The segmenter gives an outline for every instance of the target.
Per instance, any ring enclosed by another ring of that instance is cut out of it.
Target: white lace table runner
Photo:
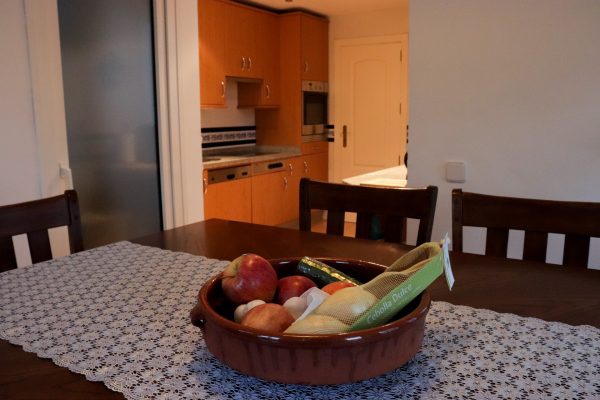
[[[434,301],[427,318],[423,347],[414,359],[403,367],[377,378],[353,384],[319,387],[270,383],[239,374],[212,357],[206,348],[199,329],[190,324],[188,315],[203,282],[223,269],[228,262],[121,242],[60,259],[0,274],[0,337],[95,381],[100,381],[131,399],[157,398],[162,399],[386,399],[425,398],[448,399],[600,399],[600,330],[589,326],[572,326]]]

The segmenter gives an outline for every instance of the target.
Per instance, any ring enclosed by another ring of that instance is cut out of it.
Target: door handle
[[[288,164],[289,171],[289,175],[292,176],[293,174],[293,166],[290,162],[290,164]]]
[[[304,166],[304,171],[306,175],[308,172],[308,165],[307,161],[305,161],[303,162]]]
[[[285,190],[287,190],[288,185],[288,181],[287,177],[283,177],[284,187]]]
[[[221,97],[224,98],[225,96],[225,82],[223,81],[221,81]]]
[[[307,73],[309,69],[309,65],[308,61],[305,61],[304,64],[304,72]]]
[[[203,178],[203,193],[206,194],[208,189],[208,182],[207,178]]]
[[[248,57],[248,64],[247,69],[249,72],[252,68],[252,58],[250,57]]]
[[[344,149],[345,148],[347,147],[347,126],[345,125],[343,125],[342,133],[343,137],[342,140]]]
[[[271,91],[270,86],[268,83],[265,87],[266,91],[266,97],[268,100],[271,96]]]
[[[241,59],[241,69],[244,70],[246,69],[246,58],[242,56]]]

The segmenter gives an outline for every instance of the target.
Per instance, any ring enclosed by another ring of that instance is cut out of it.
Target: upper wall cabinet
[[[253,99],[251,106],[275,106],[279,102],[279,20],[276,14],[237,3],[224,0],[198,0],[200,56],[201,102],[202,107],[217,107],[225,105],[225,76],[240,78],[256,79],[256,88],[251,95],[244,97]]]
[[[304,14],[300,14],[301,30],[301,58],[302,80],[324,81],[328,81],[328,21],[314,16]]]
[[[198,0],[199,41],[201,96],[201,107],[223,107],[225,103],[225,77],[243,78],[238,87],[240,106],[261,107],[279,107],[281,100],[286,97],[284,85],[291,86],[287,98],[300,96],[300,80],[311,80],[328,81],[328,20],[299,12],[279,15],[270,12],[227,0]],[[289,105],[299,113],[301,109],[295,104]]]
[[[200,71],[200,86],[201,104],[205,107],[223,107],[225,104],[225,52],[224,39],[227,25],[226,16],[226,11],[227,4],[217,0],[198,0],[199,49]]]
[[[262,67],[265,62],[258,54],[259,40],[257,33],[260,11],[255,11],[243,5],[232,4],[228,4],[225,42],[226,60],[225,68],[227,75],[237,77],[258,78],[262,78]]]
[[[279,106],[280,96],[279,43],[279,19],[277,15],[265,12],[258,12],[256,16],[258,24],[255,32],[256,38],[256,59],[261,72],[261,76],[262,82],[238,82],[238,107],[259,107],[269,108]]]

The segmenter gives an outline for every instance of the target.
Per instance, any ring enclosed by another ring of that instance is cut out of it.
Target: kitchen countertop
[[[405,187],[407,183],[406,177],[407,175],[407,171],[406,166],[402,165],[376,171],[361,175],[351,177],[343,179],[343,182],[348,184],[355,185],[387,187]]]
[[[249,164],[295,157],[301,155],[300,149],[292,147],[257,147],[250,149],[242,149],[241,151],[229,150],[220,153],[217,151],[210,151],[203,155],[203,160],[216,158],[215,160],[202,162],[205,170],[209,170],[232,167]],[[258,154],[251,155],[254,152],[258,152]]]

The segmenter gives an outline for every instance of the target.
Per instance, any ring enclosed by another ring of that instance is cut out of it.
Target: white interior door
[[[402,164],[406,148],[407,104],[406,35],[390,37],[358,40],[347,40],[336,42],[335,63],[336,67],[334,108],[335,114],[335,180],[340,181],[346,178]]]

